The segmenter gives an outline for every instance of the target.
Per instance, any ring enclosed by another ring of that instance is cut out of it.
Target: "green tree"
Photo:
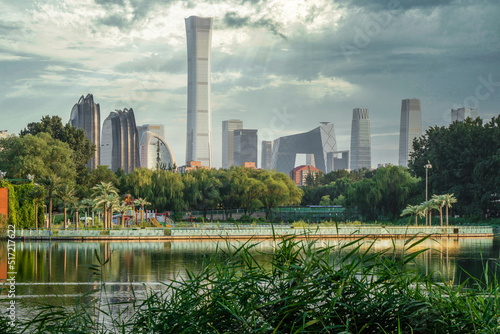
[[[48,133],[40,133],[36,135],[27,135],[23,137],[18,137],[12,136],[2,140],[1,144],[3,149],[0,153],[0,170],[7,171],[8,178],[25,178],[29,174],[35,174],[34,182],[44,185],[49,201],[49,228],[52,221],[52,201],[56,187],[59,183],[74,184],[76,175],[75,170],[75,164],[73,160],[73,152],[67,144],[53,138]]]
[[[330,195],[324,195],[321,199],[321,200],[319,204],[319,205],[324,206],[329,206],[331,203]]]
[[[422,217],[424,216],[423,209],[420,205],[407,205],[407,206],[403,211],[400,216],[411,215],[415,217],[415,226],[418,226],[418,218],[419,216]]]
[[[433,167],[428,176],[429,187],[433,193],[454,193],[458,201],[455,211],[461,215],[496,215],[500,210],[498,202],[500,185],[500,115],[484,124],[480,118],[474,119],[469,118],[462,122],[455,122],[447,127],[432,127],[427,130],[425,135],[415,140],[413,144],[413,153],[411,153],[409,167],[415,175],[425,180],[425,166],[429,160]]]
[[[104,228],[106,229],[111,227],[112,219],[112,208],[118,196],[117,190],[111,182],[102,182],[91,189],[94,191],[93,198],[95,202],[95,207],[100,207],[98,206],[103,205],[104,219]]]
[[[87,174],[87,170],[85,166],[92,157],[96,149],[96,147],[86,137],[83,129],[72,127],[69,123],[63,126],[62,119],[58,116],[51,116],[47,115],[42,117],[40,122],[29,123],[25,129],[20,132],[20,137],[24,137],[28,135],[37,135],[41,133],[47,133],[54,139],[67,143],[73,152],[73,158],[78,178],[77,180],[79,184],[85,182]]]
[[[279,177],[277,173],[265,171],[264,178],[262,182],[265,188],[260,194],[260,199],[266,211],[266,219],[272,219],[272,209],[283,205],[289,203],[290,191],[286,183]]]
[[[144,222],[144,215],[145,209],[144,209],[146,205],[150,205],[151,203],[144,199],[140,198],[139,198],[134,201],[135,204],[141,207],[141,222]]]
[[[73,187],[67,184],[65,184],[60,186],[56,189],[56,193],[63,203],[64,209],[64,229],[67,229],[67,210],[68,204],[72,204],[74,202],[75,196],[75,191]]]
[[[431,199],[436,205],[438,207],[440,214],[440,225],[443,226],[443,206],[445,206],[446,202],[446,200],[444,196],[442,195],[438,195],[434,194]]]
[[[444,200],[444,204],[446,207],[446,226],[449,226],[449,217],[448,212],[450,207],[452,207],[452,203],[453,204],[457,202],[457,200],[454,196],[454,194],[445,194],[443,195],[442,195]]]

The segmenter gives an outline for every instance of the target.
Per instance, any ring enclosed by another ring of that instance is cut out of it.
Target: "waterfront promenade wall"
[[[461,226],[439,227],[415,227],[393,226],[388,227],[378,226],[353,226],[292,228],[288,226],[270,227],[255,227],[247,226],[243,227],[160,228],[150,228],[99,230],[90,229],[86,230],[17,230],[15,236],[19,239],[60,240],[58,239],[83,241],[88,240],[155,240],[162,239],[166,240],[187,239],[212,239],[216,238],[231,239],[246,239],[251,238],[266,239],[275,236],[282,236],[293,235],[299,237],[340,238],[376,237],[403,238],[417,235],[424,236],[431,235],[435,237],[493,237],[493,228],[489,226]]]

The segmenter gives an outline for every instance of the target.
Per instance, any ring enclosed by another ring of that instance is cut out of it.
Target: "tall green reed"
[[[276,245],[267,262],[257,261],[256,243],[249,241],[238,246],[229,243],[225,248],[220,247],[215,255],[205,257],[199,270],[189,271],[164,285],[161,289],[150,291],[146,298],[122,305],[128,312],[116,311],[114,300],[106,300],[108,294],[104,293],[96,298],[95,294],[71,308],[44,306],[37,309],[34,318],[24,324],[25,332],[46,333],[282,333],[500,333],[500,320],[499,282],[495,280],[471,278],[458,287],[446,282],[434,283],[429,276],[419,274],[412,265],[416,257],[424,253],[425,249],[417,250],[428,237],[410,237],[405,243],[405,251],[396,255],[396,248],[377,252],[372,251],[373,242],[364,239],[348,240],[333,246],[322,246],[312,237],[301,240],[293,236],[273,237]],[[98,265],[88,267],[102,283],[105,279],[102,274],[108,260],[102,261],[96,254]],[[103,317],[111,321],[106,327],[103,323]],[[100,289],[106,290],[104,282]]]

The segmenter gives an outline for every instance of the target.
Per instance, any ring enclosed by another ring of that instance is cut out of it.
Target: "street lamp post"
[[[428,164],[424,165],[424,167],[426,171],[426,203],[428,200],[428,172],[429,168],[432,168],[432,164],[431,166],[429,159],[428,162]],[[428,222],[428,218],[429,214],[430,213],[426,212],[426,217],[425,215],[426,222],[426,226]]]

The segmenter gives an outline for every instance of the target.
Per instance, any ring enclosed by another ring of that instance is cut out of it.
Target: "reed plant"
[[[371,251],[372,242],[365,239],[347,241],[334,246],[323,246],[311,239],[301,240],[288,236],[274,239],[275,246],[266,262],[256,260],[255,242],[249,242],[236,246],[220,247],[215,255],[206,257],[198,270],[188,272],[167,283],[160,289],[150,291],[143,300],[136,299],[126,306],[129,312],[116,313],[109,305],[117,302],[91,300],[71,310],[52,308],[38,309],[39,315],[24,323],[25,332],[42,333],[211,333],[444,333],[500,333],[500,288],[497,280],[488,280],[490,268],[485,268],[485,279],[470,279],[458,287],[448,282],[432,282],[430,277],[418,273],[413,260],[425,251],[419,245],[429,237],[411,237],[406,241],[403,253],[396,253],[395,248],[378,252]],[[92,269],[98,274],[106,263],[99,260],[99,265]],[[111,320],[111,326],[102,325],[103,317]]]

